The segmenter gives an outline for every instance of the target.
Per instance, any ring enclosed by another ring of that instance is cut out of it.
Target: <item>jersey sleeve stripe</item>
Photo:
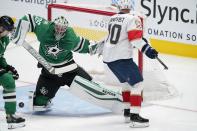
[[[129,41],[131,41],[142,38],[143,34],[143,31],[141,30],[132,30],[128,32],[128,37]]]
[[[80,37],[80,41],[79,42],[73,50],[74,51],[78,50],[79,47],[80,49],[81,42],[83,38],[80,36],[78,37]]]
[[[84,39],[83,37],[80,37],[80,43],[79,41],[78,46],[72,51],[78,52],[83,48],[83,44],[85,40]]]
[[[31,28],[31,32],[35,31],[34,30],[34,25],[31,14],[28,14],[28,19],[30,23]]]
[[[76,51],[79,52],[83,50],[86,39],[85,41],[84,37],[81,45],[81,46],[79,50]]]

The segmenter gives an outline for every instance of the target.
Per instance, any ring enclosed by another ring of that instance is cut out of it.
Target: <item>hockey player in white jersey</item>
[[[149,58],[154,59],[158,56],[158,52],[149,45],[146,39],[143,38],[143,23],[139,16],[134,14],[130,13],[133,4],[132,4],[131,0],[119,0],[117,4],[120,12],[117,14],[111,17],[109,22],[108,29],[108,36],[105,42],[103,50],[103,60],[104,62],[118,79],[120,83],[125,83],[125,86],[122,87],[122,94],[124,105],[124,114],[125,122],[131,122],[131,127],[145,127],[149,126],[149,120],[144,118],[139,115],[141,106],[142,98],[141,93],[143,89],[143,78],[136,64],[133,60],[133,47],[137,48],[148,56]]]

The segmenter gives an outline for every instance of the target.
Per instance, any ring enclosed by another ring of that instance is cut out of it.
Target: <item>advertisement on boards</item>
[[[197,1],[193,0],[194,1],[190,0],[190,2],[183,0],[175,1],[177,0],[167,0],[163,1],[159,0],[141,0],[140,4],[141,8],[141,9],[147,16],[148,17],[147,22],[148,29],[147,30],[148,35],[153,36],[160,39],[165,39],[163,40],[169,39],[173,41],[182,42],[192,44],[197,44],[197,33],[196,29],[197,25]]]
[[[180,55],[193,57],[197,58],[197,1],[195,0],[188,0],[190,1],[182,0],[136,0],[135,6],[136,10],[144,13],[147,17],[146,22],[145,35],[150,38],[151,44],[161,52]],[[19,18],[25,14],[29,13],[38,15],[47,18],[47,8],[48,4],[55,3],[68,3],[83,4],[87,4],[91,7],[91,4],[98,5],[106,6],[110,6],[112,0],[1,0],[0,9],[0,15],[9,15],[16,18]]]

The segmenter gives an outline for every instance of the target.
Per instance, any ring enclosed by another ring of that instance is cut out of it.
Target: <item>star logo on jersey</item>
[[[64,51],[64,50],[59,47],[59,43],[58,43],[54,45],[46,45],[45,47],[47,48],[46,53],[48,55],[53,56],[56,60],[57,58],[57,57],[60,53]]]

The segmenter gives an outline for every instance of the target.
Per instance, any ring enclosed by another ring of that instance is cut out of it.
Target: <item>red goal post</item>
[[[78,12],[90,15],[94,15],[103,16],[109,17],[115,14],[115,12],[106,10],[106,8],[101,9],[98,5],[98,7],[96,6],[92,7],[92,4],[91,6],[83,5],[79,5],[63,4],[49,4],[48,7],[48,20],[52,20],[53,12],[54,9],[64,10],[66,12],[64,12],[65,14],[63,15],[68,15],[70,11],[71,12]],[[98,38],[93,39],[95,38],[97,34],[92,33],[91,30],[87,29],[81,31],[81,30],[82,29],[78,30],[74,28],[75,32],[78,33],[82,36],[86,38],[88,38],[89,35],[91,40],[98,40]],[[138,52],[138,57],[137,59],[139,68],[142,73],[143,70],[143,55],[139,50]],[[80,22],[80,18],[81,20],[83,16],[80,17],[78,22]],[[107,33],[107,28],[105,30]],[[89,34],[86,32],[90,32]],[[91,36],[95,35],[93,36],[95,37],[91,37]]]

